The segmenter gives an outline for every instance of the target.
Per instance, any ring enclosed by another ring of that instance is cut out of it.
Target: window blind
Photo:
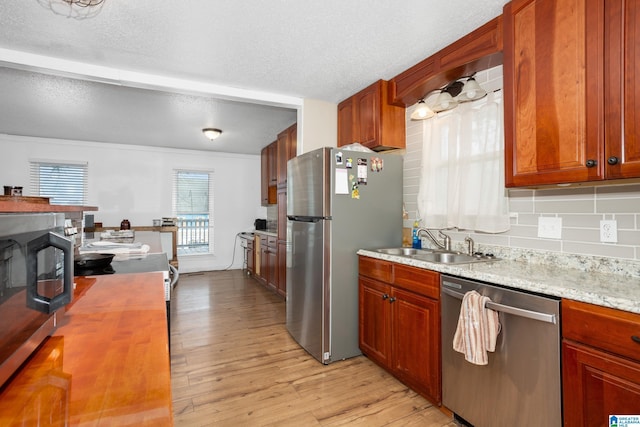
[[[60,163],[48,161],[30,161],[30,179],[31,193],[35,196],[51,198],[49,203],[57,205],[85,205],[87,200],[87,182],[88,168],[87,163]]]

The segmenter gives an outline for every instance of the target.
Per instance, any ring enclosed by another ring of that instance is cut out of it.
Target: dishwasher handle
[[[485,304],[485,308],[534,320],[542,321],[548,323],[555,324],[557,323],[556,314],[551,314],[538,312],[515,307],[504,305],[490,301]],[[464,294],[446,288],[443,283],[442,292],[457,299],[462,300],[464,296]]]

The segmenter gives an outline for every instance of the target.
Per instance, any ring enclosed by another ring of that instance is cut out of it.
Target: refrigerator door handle
[[[315,223],[322,221],[326,219],[330,219],[331,218],[316,217],[298,216],[292,215],[288,215],[287,218],[292,221],[304,222]]]

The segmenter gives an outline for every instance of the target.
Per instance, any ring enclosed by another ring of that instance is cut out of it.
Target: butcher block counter
[[[75,278],[74,298],[53,335],[48,338],[0,392],[0,426],[44,425],[87,426],[169,426],[173,425],[166,309],[162,273],[108,275]]]

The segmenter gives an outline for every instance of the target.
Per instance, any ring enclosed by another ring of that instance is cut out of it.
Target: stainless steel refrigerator
[[[358,340],[358,265],[357,250],[400,246],[402,241],[402,157],[398,154],[369,153],[331,148],[322,148],[301,155],[288,161],[287,226],[287,281],[286,326],[293,338],[316,359],[325,364],[359,355]]]

